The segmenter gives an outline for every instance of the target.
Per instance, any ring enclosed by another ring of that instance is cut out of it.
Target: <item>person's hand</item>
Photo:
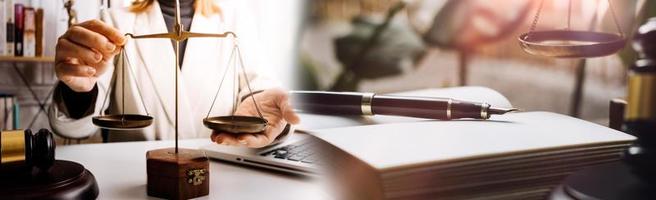
[[[270,89],[256,94],[253,96],[257,102],[264,117],[268,121],[268,125],[265,131],[259,133],[249,134],[251,133],[236,134],[213,132],[211,136],[212,141],[224,145],[243,146],[255,148],[263,147],[273,142],[276,137],[282,132],[287,123],[298,124],[300,120],[290,105],[287,92],[279,89]],[[251,97],[247,97],[237,108],[235,115],[250,116],[258,116],[256,108]]]
[[[58,40],[56,46],[55,65],[55,69],[58,79],[68,86],[74,91],[79,92],[87,92],[93,89],[99,76],[105,72],[109,61],[115,56],[126,42],[126,38],[116,29],[99,20],[90,20],[71,26]]]

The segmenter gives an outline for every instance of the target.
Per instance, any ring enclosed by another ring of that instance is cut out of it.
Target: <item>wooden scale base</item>
[[[47,173],[37,173],[35,169],[32,173],[24,174],[7,177],[0,177],[0,199],[56,199],[96,199],[99,193],[98,185],[93,175],[81,165],[75,162],[60,160],[55,160],[53,165]]]
[[[180,148],[177,154],[174,148],[165,148],[148,151],[146,154],[147,164],[147,192],[149,196],[170,199],[189,199],[204,196],[209,194],[209,185],[210,181],[209,166],[209,161],[204,152],[199,150],[186,149]]]

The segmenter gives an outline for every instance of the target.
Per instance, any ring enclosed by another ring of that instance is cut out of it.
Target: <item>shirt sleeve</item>
[[[103,98],[109,98],[104,95],[110,89],[111,81],[114,71],[113,62],[108,62],[109,68],[102,76],[98,77],[97,83],[93,90],[89,93],[84,94],[74,93],[74,91],[65,91],[69,88],[62,83],[58,84],[53,95],[53,102],[49,109],[48,116],[50,125],[54,133],[65,138],[80,139],[89,137],[94,134],[100,129],[91,122],[93,117],[109,107],[108,103],[103,106]],[[82,102],[73,102],[77,100]]]

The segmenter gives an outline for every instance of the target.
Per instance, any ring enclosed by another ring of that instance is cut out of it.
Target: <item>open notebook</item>
[[[330,174],[344,198],[357,199],[371,199],[500,198],[544,198],[550,189],[568,174],[583,167],[618,160],[622,152],[635,138],[624,133],[582,120],[550,112],[521,112],[497,116],[485,121],[469,120],[442,121],[400,117],[376,116],[370,118],[354,117],[303,116],[304,123],[308,121],[319,124],[304,124],[310,133],[327,143],[323,150],[328,152],[325,163]],[[501,107],[510,106],[508,100],[496,92],[484,88],[471,87],[440,90],[427,90],[410,92],[402,95],[451,97],[465,100],[482,101]]]

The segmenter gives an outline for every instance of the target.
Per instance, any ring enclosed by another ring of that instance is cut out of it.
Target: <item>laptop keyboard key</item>
[[[304,158],[302,157],[304,156],[301,156],[297,154],[296,154],[294,155],[293,155],[287,158],[289,160],[295,161],[299,161]]]
[[[274,158],[288,160],[293,161],[297,161],[305,163],[317,163],[317,156],[314,151],[313,146],[311,142],[306,143],[289,145],[274,149],[270,151],[260,154],[260,155],[269,157],[270,156]]]

